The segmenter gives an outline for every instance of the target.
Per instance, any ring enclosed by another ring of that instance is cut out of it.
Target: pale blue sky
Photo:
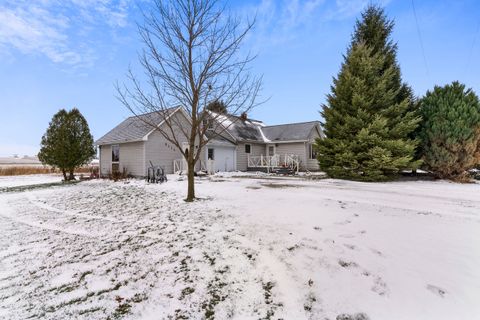
[[[149,0],[0,0],[0,157],[14,154],[36,154],[40,140],[53,114],[60,108],[78,107],[87,119],[96,140],[130,114],[115,98],[114,82],[124,80],[128,67],[137,68],[137,53],[141,47],[135,24],[140,18],[138,5],[147,5]],[[258,53],[258,57],[252,66],[252,72],[264,75],[263,97],[271,97],[268,102],[251,112],[251,116],[272,124],[319,119],[319,111],[331,84],[333,76],[337,74],[356,19],[369,0],[321,0],[299,1],[249,0],[245,1],[230,1],[228,5],[234,12],[243,15],[257,14],[257,25],[245,44],[245,49]],[[480,0],[414,0],[425,54],[424,60],[413,12],[411,0],[380,0],[389,16],[395,20],[394,40],[398,42],[398,58],[404,78],[413,88],[417,95],[422,95],[436,84],[444,84],[457,79],[480,93]]]

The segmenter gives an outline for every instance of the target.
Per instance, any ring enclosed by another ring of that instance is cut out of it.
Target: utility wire
[[[471,45],[468,57],[466,66],[466,70],[465,68],[467,74],[469,73],[469,69],[471,62],[472,58],[473,50],[475,46],[476,42],[480,29],[480,19],[477,24],[477,28],[473,39],[472,45]]]
[[[427,76],[429,77],[429,71],[426,56],[422,37],[419,26],[417,14],[414,2],[414,0],[411,0],[412,7],[415,19],[417,32],[420,43],[423,59],[426,71]]]

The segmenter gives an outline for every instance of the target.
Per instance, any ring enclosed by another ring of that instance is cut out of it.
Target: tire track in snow
[[[91,234],[91,232],[80,230],[68,228],[61,228],[54,225],[47,224],[20,218],[16,215],[16,211],[9,203],[7,199],[0,202],[0,206],[2,209],[0,212],[0,216],[1,216],[11,221],[19,224],[26,225],[30,227],[39,229],[59,232],[74,235],[91,238],[97,238],[96,236]]]
[[[80,218],[93,219],[102,220],[112,222],[126,222],[113,218],[96,216],[85,214],[80,213],[77,211],[68,210],[64,210],[58,209],[49,205],[45,203],[43,203],[29,195],[28,199],[30,203],[39,208],[44,209],[48,211],[64,214],[69,216],[82,217]]]

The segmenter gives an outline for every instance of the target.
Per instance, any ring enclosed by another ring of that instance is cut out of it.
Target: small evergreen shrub
[[[469,179],[467,171],[480,164],[480,104],[478,96],[470,89],[466,89],[464,85],[457,82],[442,87],[436,86],[433,91],[428,91],[420,103],[420,112],[423,118],[419,135],[421,142],[421,151],[424,162],[425,168],[433,172],[437,177],[461,181]]]

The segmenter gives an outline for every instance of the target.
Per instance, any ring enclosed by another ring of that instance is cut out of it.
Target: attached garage
[[[209,169],[215,172],[221,172],[236,171],[236,146],[230,142],[226,140],[220,138],[212,140],[207,144],[205,152],[206,162],[210,166]]]

